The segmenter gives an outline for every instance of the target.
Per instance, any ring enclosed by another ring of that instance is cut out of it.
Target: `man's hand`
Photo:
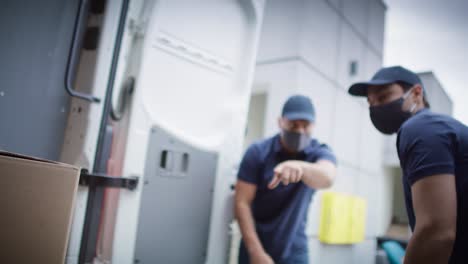
[[[276,188],[281,181],[284,185],[288,185],[290,183],[296,183],[301,181],[304,174],[304,170],[303,170],[301,161],[296,161],[292,160],[290,161],[286,161],[279,164],[274,168],[274,176],[272,180],[268,186],[271,190],[272,189]]]
[[[274,262],[272,258],[265,252],[264,251],[260,251],[250,255],[250,263],[253,264],[274,264]]]

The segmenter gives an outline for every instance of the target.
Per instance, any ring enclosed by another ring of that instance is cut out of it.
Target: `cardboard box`
[[[56,264],[64,264],[73,210],[79,179],[80,169],[70,165],[0,151],[0,263],[31,264]]]

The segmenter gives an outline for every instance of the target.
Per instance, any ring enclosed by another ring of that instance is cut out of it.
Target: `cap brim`
[[[286,113],[288,114],[284,114],[283,117],[287,118],[287,119],[292,121],[299,120],[305,120],[310,122],[314,122],[315,120],[315,119],[311,114],[305,113]]]
[[[374,86],[387,85],[393,83],[394,83],[394,81],[386,80],[371,80],[373,81],[366,82],[356,83],[351,86],[348,91],[349,94],[356,96],[367,96],[369,86]]]

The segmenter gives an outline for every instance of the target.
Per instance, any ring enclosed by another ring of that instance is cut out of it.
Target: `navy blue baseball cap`
[[[411,85],[422,84],[421,80],[418,75],[411,71],[403,67],[399,66],[394,66],[390,67],[383,68],[376,72],[370,81],[366,82],[355,83],[349,88],[348,93],[355,96],[367,96],[369,86],[381,86],[395,83],[399,82],[403,82]]]
[[[282,112],[282,117],[286,118],[293,121],[296,120],[306,120],[310,122],[315,122],[315,109],[312,102],[308,97],[301,95],[295,95],[288,98],[283,107]]]

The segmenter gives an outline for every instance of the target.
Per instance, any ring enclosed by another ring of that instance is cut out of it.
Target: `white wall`
[[[408,219],[406,211],[405,203],[404,198],[404,192],[401,179],[401,171],[399,168],[395,168],[394,167],[393,172],[395,178],[394,185],[394,189],[393,210],[393,215],[399,223],[408,223]]]
[[[421,79],[423,83],[427,98],[431,106],[432,111],[449,115],[453,115],[453,102],[433,72],[424,72],[418,74]]]
[[[385,173],[383,165],[383,138],[372,126],[365,100],[351,97],[347,93],[348,86],[354,82],[370,78],[382,63],[384,17],[386,8],[380,0],[361,0],[357,1],[337,0],[295,0],[291,1],[271,0],[267,2],[254,83],[268,94],[265,123],[265,137],[278,132],[276,119],[280,114],[282,105],[289,95],[298,93],[310,96],[316,107],[317,115],[316,129],[313,134],[321,141],[330,145],[337,155],[339,164],[339,174],[332,189],[362,196],[368,200],[368,213],[366,229],[366,241],[354,246],[333,246],[320,244],[317,239],[319,223],[320,201],[320,194],[315,197],[310,209],[308,231],[310,237],[311,263],[351,263],[373,263],[375,258],[375,237],[385,233],[391,217],[393,179]],[[350,76],[350,64],[353,60],[358,63],[357,75]]]
[[[266,93],[258,93],[252,95],[250,100],[249,107],[244,143],[244,150],[246,150],[249,145],[254,142],[262,138],[264,133],[265,116],[266,104]]]
[[[270,31],[270,27],[273,31],[267,33],[262,35],[262,42],[269,43],[258,50],[257,61],[262,61],[275,58],[296,56],[299,43],[299,32],[300,18],[296,15],[300,10],[300,5],[294,4],[289,4],[289,1],[268,1],[265,11],[265,13],[271,14],[263,19],[263,25],[269,25],[266,30]]]

